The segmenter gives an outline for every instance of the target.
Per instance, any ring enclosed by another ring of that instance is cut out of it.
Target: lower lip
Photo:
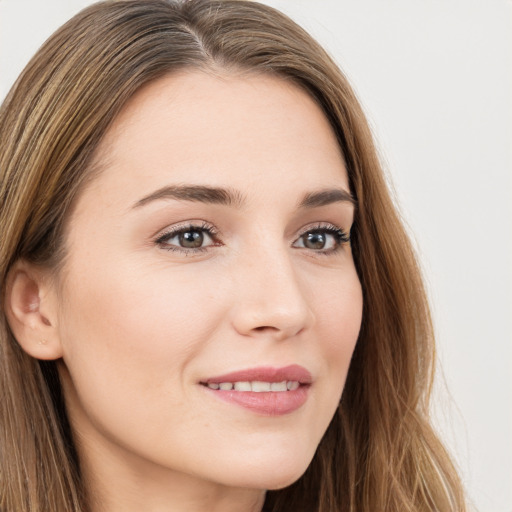
[[[278,416],[288,414],[293,412],[302,406],[307,401],[309,385],[301,385],[298,389],[280,392],[262,392],[213,390],[205,386],[205,390],[212,393],[218,398],[226,402],[234,404],[245,408],[257,413],[268,416]]]

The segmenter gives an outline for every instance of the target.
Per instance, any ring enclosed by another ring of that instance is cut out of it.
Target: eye
[[[309,249],[314,251],[326,253],[333,252],[340,248],[342,244],[350,241],[349,235],[339,227],[332,225],[325,225],[315,227],[304,232],[300,236],[294,243],[292,247]]]
[[[208,247],[216,244],[216,233],[211,225],[205,224],[199,225],[178,226],[170,229],[158,237],[156,243],[166,250],[174,250],[184,252],[195,252],[204,250]]]

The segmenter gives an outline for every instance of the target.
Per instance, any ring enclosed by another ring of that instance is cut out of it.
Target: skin
[[[111,126],[96,155],[103,170],[81,193],[70,218],[66,237],[68,254],[55,285],[44,296],[50,346],[58,346],[59,372],[94,512],[260,511],[266,490],[287,487],[305,471],[339,403],[351,356],[359,333],[362,310],[362,294],[349,243],[339,241],[324,228],[332,225],[349,233],[355,211],[352,202],[342,199],[322,206],[298,207],[305,194],[330,189],[349,191],[347,174],[337,141],[322,111],[306,93],[283,80],[266,76],[215,75],[191,70],[159,79],[136,94]],[[216,399],[200,382],[213,376],[256,366],[283,366],[301,364],[313,377],[306,403],[288,415],[268,416]],[[215,204],[165,197],[142,200],[166,186],[191,185],[230,188],[242,204]],[[178,236],[161,237],[174,228],[188,229],[190,225],[215,229],[216,234],[210,238],[203,231],[204,246],[199,250],[180,250]],[[326,250],[304,246],[304,231],[323,232]]]

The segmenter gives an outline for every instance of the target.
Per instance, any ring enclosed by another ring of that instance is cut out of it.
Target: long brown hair
[[[346,161],[351,189],[358,205],[352,234],[354,258],[363,289],[364,305],[362,328],[339,407],[306,473],[289,488],[268,492],[264,510],[304,512],[376,512],[465,511],[464,499],[459,480],[448,456],[428,422],[428,399],[431,386],[434,348],[431,322],[423,285],[415,257],[389,194],[365,117],[345,77],[321,47],[290,19],[270,7],[242,0],[123,0],[97,3],[78,14],[48,40],[25,69],[0,108],[0,283],[4,283],[12,264],[20,258],[57,269],[63,255],[63,227],[80,187],[94,172],[90,164],[98,142],[128,99],[143,85],[178,69],[189,68],[236,70],[272,74],[301,86],[317,101],[333,127]],[[88,508],[54,363],[34,360],[21,349],[10,331],[3,309],[0,318],[0,510],[7,512],[85,512]]]

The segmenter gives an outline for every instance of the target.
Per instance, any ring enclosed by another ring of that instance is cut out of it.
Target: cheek
[[[80,287],[67,289],[65,306],[62,312],[61,336],[64,344],[64,363],[65,367],[63,385],[71,420],[78,435],[88,443],[109,439],[151,459],[178,466],[179,457],[170,456],[176,451],[176,444],[186,446],[191,427],[197,423],[197,410],[188,406],[195,400],[192,382],[192,372],[197,355],[202,352],[225,314],[221,310],[221,301],[207,291],[212,283],[204,282],[199,287],[190,272],[177,273],[155,268],[143,271],[138,267],[112,267],[109,272],[105,264],[101,271],[89,276]],[[186,460],[184,454],[178,451],[181,457]],[[172,447],[165,450],[166,443]]]
[[[358,279],[351,279],[342,290],[337,289],[333,290],[331,296],[325,298],[323,318],[328,327],[330,334],[327,346],[328,350],[334,354],[339,354],[344,357],[347,353],[351,355],[358,337],[361,325],[363,301],[361,286]]]
[[[321,339],[323,348],[334,356],[344,357],[353,351],[361,326],[363,303],[362,287],[354,267],[347,268],[331,277],[324,278],[323,282],[324,286],[320,289],[311,283],[310,290],[311,301],[314,305],[317,322],[317,328],[322,332]]]
[[[318,338],[321,349],[321,354],[325,369],[325,389],[329,389],[329,400],[326,400],[326,407],[333,407],[332,414],[337,406],[342,393],[351,360],[358,338],[361,326],[363,303],[363,298],[361,285],[354,270],[336,285],[329,286],[317,301]]]
[[[210,295],[185,272],[175,273],[153,269],[143,271],[139,268],[114,266],[109,270],[105,264],[100,271],[91,272],[78,288],[68,286],[61,324],[61,336],[64,346],[64,360],[75,382],[75,386],[83,388],[88,395],[97,392],[106,393],[101,389],[107,381],[110,389],[125,393],[130,389],[138,390],[176,387],[181,380],[187,365],[201,349],[223,316],[220,310],[220,302]]]

